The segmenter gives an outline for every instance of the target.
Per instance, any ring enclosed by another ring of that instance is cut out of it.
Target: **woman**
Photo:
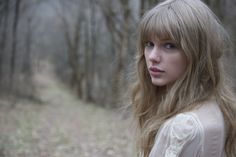
[[[135,117],[138,123],[139,133],[137,144],[139,152],[139,156],[148,157],[236,157],[236,106],[235,97],[226,83],[222,69],[221,58],[226,51],[228,47],[229,40],[227,34],[217,18],[207,6],[199,0],[167,0],[154,7],[145,14],[141,21],[139,31],[139,52],[137,58],[137,73],[138,79],[134,86],[132,93],[132,101]]]

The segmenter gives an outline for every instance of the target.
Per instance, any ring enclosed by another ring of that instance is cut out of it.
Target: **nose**
[[[151,51],[149,55],[149,60],[154,63],[159,63],[161,60],[161,53],[159,48],[155,46]]]

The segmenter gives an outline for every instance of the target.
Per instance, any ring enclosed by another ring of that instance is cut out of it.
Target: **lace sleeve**
[[[186,148],[183,147],[187,147],[188,143],[190,143],[195,139],[199,132],[199,125],[197,120],[190,114],[180,114],[175,117],[164,124],[163,128],[161,130],[157,135],[154,146],[153,147],[149,156],[150,157],[179,157],[180,153]],[[192,156],[190,157],[194,157],[194,153],[190,155]]]

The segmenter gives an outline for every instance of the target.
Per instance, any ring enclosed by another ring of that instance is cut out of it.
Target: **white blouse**
[[[157,134],[154,145],[148,157],[225,157],[224,149],[225,137],[225,128],[224,121],[222,113],[215,101],[209,101],[198,109],[193,111],[179,114],[165,122]]]

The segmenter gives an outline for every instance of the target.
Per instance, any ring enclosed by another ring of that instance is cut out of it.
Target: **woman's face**
[[[161,86],[170,85],[173,83],[183,75],[186,69],[187,65],[186,57],[185,56],[182,50],[176,46],[176,45],[173,41],[166,39],[168,40],[162,39],[163,40],[158,39],[154,39],[149,41],[145,43],[145,58],[147,66],[151,79],[152,83],[157,86]]]

